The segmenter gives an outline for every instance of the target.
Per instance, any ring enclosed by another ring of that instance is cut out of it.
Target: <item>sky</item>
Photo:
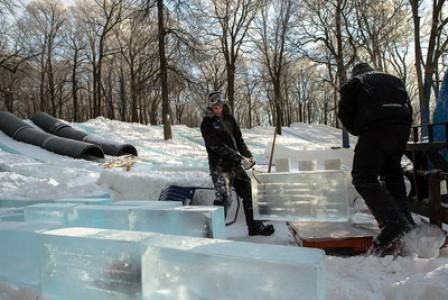
[[[173,140],[163,141],[163,127],[121,122],[99,118],[82,123],[72,124],[75,128],[108,140],[133,144],[139,152],[139,160],[129,173],[120,168],[112,169],[104,169],[99,162],[71,158],[55,154],[34,146],[15,141],[0,131],[0,198],[13,200],[46,199],[98,196],[108,194],[115,200],[131,199],[140,200],[156,200],[161,189],[168,184],[211,186],[207,163],[207,157],[199,129],[179,125],[173,126]],[[415,256],[393,258],[389,256],[384,258],[357,256],[353,257],[325,256],[325,284],[328,299],[337,300],[433,299],[448,300],[448,252],[445,247],[437,258],[419,258]],[[320,125],[293,124],[283,135],[277,137],[277,144],[291,152],[302,150],[321,149],[340,144],[340,130]],[[241,214],[236,224],[225,228],[227,239],[255,243],[282,245],[294,248],[298,247],[284,222],[273,221],[277,233],[269,237],[249,237]],[[248,130],[243,130],[243,136],[258,161],[257,171],[266,171],[273,128],[265,127],[258,127]],[[7,299],[31,300],[30,291],[0,282],[0,300]],[[210,203],[214,193],[204,196]],[[106,157],[105,161],[112,161],[113,157]]]

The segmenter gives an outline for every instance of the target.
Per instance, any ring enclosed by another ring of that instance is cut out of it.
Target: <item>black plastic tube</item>
[[[32,122],[47,132],[58,136],[81,141],[94,144],[102,148],[103,152],[108,155],[117,156],[125,155],[130,154],[137,156],[138,154],[136,149],[133,145],[127,144],[122,144],[111,142],[94,137],[90,136],[83,132],[74,128],[62,121],[44,112],[39,112],[34,114],[31,118]]]
[[[28,124],[14,115],[8,112],[0,111],[0,129],[6,134],[16,140],[37,146],[58,154],[69,156],[75,158],[82,158],[86,159],[97,158],[104,158],[104,154],[102,149],[96,145],[80,141],[65,138],[53,135],[43,131]]]

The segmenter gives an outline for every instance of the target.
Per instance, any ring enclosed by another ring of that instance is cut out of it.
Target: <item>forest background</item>
[[[448,3],[444,0],[213,0],[64,0],[0,0],[0,108],[25,118],[37,111],[44,111],[64,120],[78,122],[102,116],[111,119],[155,125],[163,124],[165,140],[172,137],[171,124],[180,124],[195,127],[201,123],[207,95],[212,90],[222,90],[230,107],[242,127],[274,125],[281,134],[281,128],[295,122],[316,123],[340,127],[337,117],[338,91],[342,83],[349,79],[352,66],[361,61],[368,62],[377,70],[394,74],[405,82],[414,108],[414,124],[431,122],[431,115],[448,62]]]

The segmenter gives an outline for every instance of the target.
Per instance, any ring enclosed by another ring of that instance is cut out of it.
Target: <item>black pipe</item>
[[[81,141],[94,144],[102,148],[105,154],[115,156],[119,156],[127,154],[138,155],[137,151],[135,147],[129,144],[120,144],[103,140],[95,137],[90,136],[82,131],[75,129],[69,125],[62,121],[44,112],[40,112],[33,114],[31,121],[44,130],[50,133],[58,136]]]
[[[93,157],[98,158],[104,158],[104,154],[101,148],[95,145],[84,142],[69,139],[53,135],[43,131],[28,124],[14,115],[8,112],[0,111],[0,129],[13,139],[40,147],[55,153],[72,157],[88,159]]]

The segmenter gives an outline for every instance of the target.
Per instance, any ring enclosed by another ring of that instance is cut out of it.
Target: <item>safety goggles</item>
[[[224,104],[225,100],[222,94],[220,93],[215,93],[210,96],[208,100],[208,106],[211,107],[218,104]]]

